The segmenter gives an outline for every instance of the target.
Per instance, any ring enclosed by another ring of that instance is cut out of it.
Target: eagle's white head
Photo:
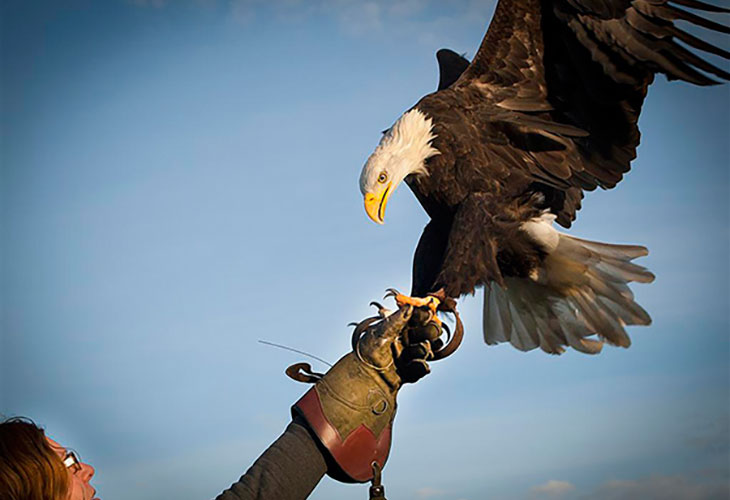
[[[378,224],[383,224],[386,205],[389,198],[403,179],[410,174],[429,175],[424,162],[429,158],[441,153],[430,144],[436,136],[432,133],[433,121],[419,110],[414,108],[402,115],[390,129],[385,132],[379,144],[364,166],[360,178],[360,189],[364,197],[365,210],[370,218]]]

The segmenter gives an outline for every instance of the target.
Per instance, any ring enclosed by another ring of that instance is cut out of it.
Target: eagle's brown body
[[[674,19],[730,34],[730,29],[679,8],[684,7],[713,12],[730,12],[695,0],[500,0],[481,46],[470,64],[451,53],[440,52],[441,79],[438,91],[422,98],[412,109],[432,129],[427,141],[438,152],[425,157],[425,169],[417,169],[404,178],[431,219],[419,242],[414,259],[412,294],[420,296],[441,290],[454,299],[486,284],[485,337],[488,343],[508,340],[524,350],[539,346],[549,352],[560,352],[562,344],[597,353],[580,339],[595,333],[614,344],[628,346],[624,325],[649,323],[650,318],[634,301],[627,282],[650,282],[654,275],[629,261],[647,253],[643,247],[610,245],[576,239],[552,229],[552,221],[569,228],[581,206],[584,191],[615,186],[629,170],[640,140],[638,119],[646,93],[656,73],[702,86],[718,83],[712,76],[730,80],[730,73],[717,68],[677,42],[730,60],[730,54],[677,28]],[[367,181],[390,154],[385,144],[363,173],[363,194],[368,191]]]
[[[427,160],[429,176],[406,180],[433,222],[424,233],[414,265],[413,294],[420,295],[443,288],[453,297],[472,292],[475,286],[511,276],[525,277],[539,260],[539,249],[511,226],[534,217],[546,208],[557,216],[557,222],[567,228],[575,218],[585,190],[614,187],[630,168],[640,137],[637,121],[646,92],[657,71],[701,85],[715,83],[696,67],[728,79],[729,74],[690,55],[670,38],[680,32],[668,19],[685,17],[671,3],[700,7],[704,5],[691,0],[658,3],[645,0],[501,0],[476,57],[455,82],[421,99],[415,107],[434,119],[434,146],[441,154]],[[654,57],[647,61],[646,51],[651,51]],[[424,252],[442,254],[440,259]],[[469,265],[472,260],[486,265]],[[441,259],[440,270],[433,264]]]

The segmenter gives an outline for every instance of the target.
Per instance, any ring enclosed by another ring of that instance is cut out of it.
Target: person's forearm
[[[238,481],[218,496],[216,500],[295,500],[306,499],[328,470],[325,459],[317,443],[301,420],[297,419],[289,425],[284,433],[265,451]]]

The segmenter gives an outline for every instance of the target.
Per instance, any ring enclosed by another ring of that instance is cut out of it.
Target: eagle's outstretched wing
[[[694,0],[500,0],[489,28],[473,61],[451,88],[460,92],[481,95],[482,119],[500,128],[511,144],[525,153],[508,168],[524,170],[532,179],[561,193],[552,209],[562,225],[569,226],[580,204],[581,190],[614,187],[629,169],[639,143],[638,118],[647,89],[656,73],[663,73],[670,79],[680,79],[699,85],[710,85],[719,82],[704,73],[730,80],[730,73],[708,62],[681,44],[728,59],[730,53],[695,37],[675,25],[676,19],[719,32],[730,33],[729,28],[684,10],[680,6],[710,12],[730,12],[725,9]]]
[[[702,86],[718,83],[714,78],[730,80],[730,74],[692,52],[697,50],[730,60],[730,53],[692,36],[673,24],[677,20],[718,32],[730,33],[730,29],[689,12],[681,7],[712,12],[730,12],[695,0],[500,0],[489,28],[474,59],[458,77],[441,63],[440,90],[426,96],[397,121],[364,166],[359,183],[369,217],[382,224],[388,196],[404,178],[431,219],[419,242],[413,262],[413,294],[441,293],[453,299],[487,285],[483,327],[487,344],[509,341],[523,351],[539,346],[548,353],[560,353],[566,344],[589,354],[600,351],[603,340],[626,348],[630,342],[624,326],[650,323],[650,316],[635,302],[628,283],[653,281],[653,274],[631,261],[647,253],[645,247],[609,244],[579,239],[557,231],[552,221],[569,226],[580,206],[584,190],[614,187],[629,169],[640,140],[637,122],[646,93],[656,73]]]

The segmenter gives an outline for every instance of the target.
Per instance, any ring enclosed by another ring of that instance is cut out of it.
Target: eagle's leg
[[[447,295],[443,287],[435,291],[428,294],[425,300],[432,299],[430,304],[437,304],[437,310],[450,313],[453,315],[456,325],[452,336],[449,328],[438,320],[434,311],[428,310],[438,326],[440,333],[441,329],[445,329],[447,333],[447,338],[446,345],[440,338],[436,337],[427,336],[432,347],[433,360],[438,360],[449,356],[458,349],[463,339],[464,329],[456,307],[457,303],[456,299]]]
[[[429,294],[425,298],[405,296],[394,289],[387,290],[386,297],[393,296],[400,307],[406,304],[414,306],[414,316],[419,313],[428,315],[426,321],[418,322],[428,325],[422,329],[410,331],[411,338],[403,338],[402,347],[417,345],[425,341],[430,349],[429,355],[435,361],[449,356],[458,349],[463,339],[464,330],[456,306],[456,300],[448,296],[443,288]],[[456,323],[456,327],[452,335],[448,326],[445,326],[435,313],[439,310],[453,314]],[[446,330],[447,336],[446,345],[440,338],[442,330]]]
[[[399,308],[409,304],[415,308],[427,308],[430,313],[429,321],[433,320],[441,327],[441,321],[436,314],[441,301],[437,296],[429,294],[428,296],[422,298],[420,297],[412,297],[402,294],[393,288],[387,289],[386,297],[394,297],[395,301]]]

